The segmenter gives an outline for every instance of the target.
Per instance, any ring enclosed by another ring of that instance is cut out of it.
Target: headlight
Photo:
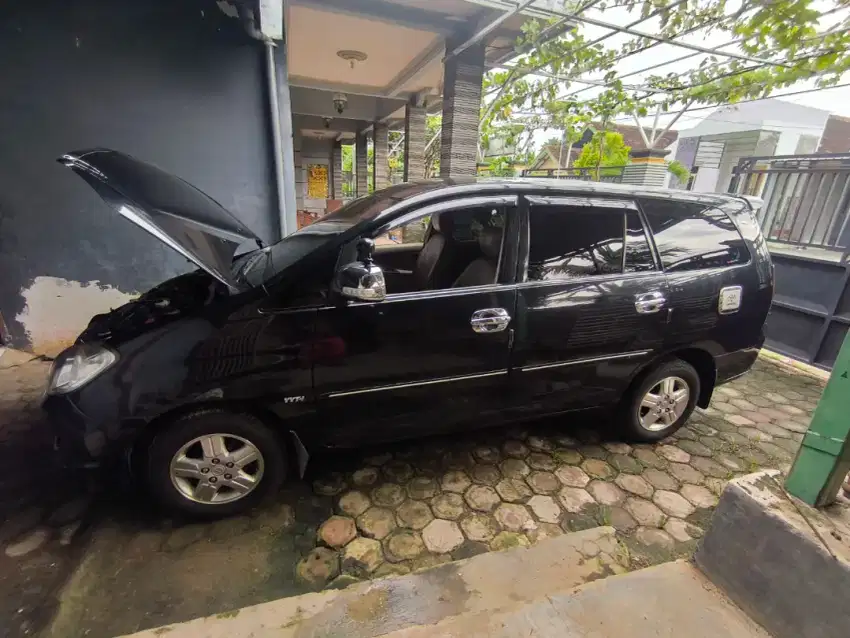
[[[111,366],[117,361],[117,354],[105,347],[93,344],[82,344],[72,347],[61,353],[54,363],[47,389],[48,394],[64,394],[78,389]]]

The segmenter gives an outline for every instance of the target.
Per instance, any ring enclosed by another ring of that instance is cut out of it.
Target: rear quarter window
[[[746,245],[736,226],[726,213],[717,208],[698,203],[649,199],[641,202],[664,269],[669,272],[689,271],[728,266],[746,263],[751,259]]]

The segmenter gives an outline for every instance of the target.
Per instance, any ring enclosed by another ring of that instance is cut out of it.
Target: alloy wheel
[[[213,505],[228,503],[244,498],[260,484],[264,470],[264,460],[259,448],[246,438],[230,434],[217,433],[204,435],[193,439],[181,447],[171,460],[169,471],[172,484],[186,498],[195,502]]]
[[[669,428],[683,415],[688,405],[690,394],[689,386],[681,377],[671,376],[662,379],[650,388],[642,399],[638,408],[638,420],[643,428],[649,431],[656,432]]]

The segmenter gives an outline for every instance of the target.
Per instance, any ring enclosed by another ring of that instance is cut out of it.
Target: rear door
[[[668,295],[666,281],[648,241],[646,228],[635,202],[624,199],[593,197],[529,197],[525,201],[521,240],[525,248],[518,269],[518,302],[516,342],[512,356],[512,381],[526,413],[547,413],[612,403],[620,397],[635,369],[655,356],[662,345],[667,320],[666,299]]]

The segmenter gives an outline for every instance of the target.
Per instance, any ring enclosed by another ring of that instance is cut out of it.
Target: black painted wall
[[[266,240],[276,238],[278,229],[266,103],[262,44],[249,38],[237,20],[223,14],[211,0],[7,0],[0,5],[0,201],[0,308],[14,347],[29,347],[24,327],[14,319],[25,305],[21,293],[40,275],[82,282],[96,281],[128,293],[142,290],[189,268],[185,261],[146,233],[110,211],[84,182],[54,160],[68,150],[99,146],[122,150],[171,171],[209,193]]]

